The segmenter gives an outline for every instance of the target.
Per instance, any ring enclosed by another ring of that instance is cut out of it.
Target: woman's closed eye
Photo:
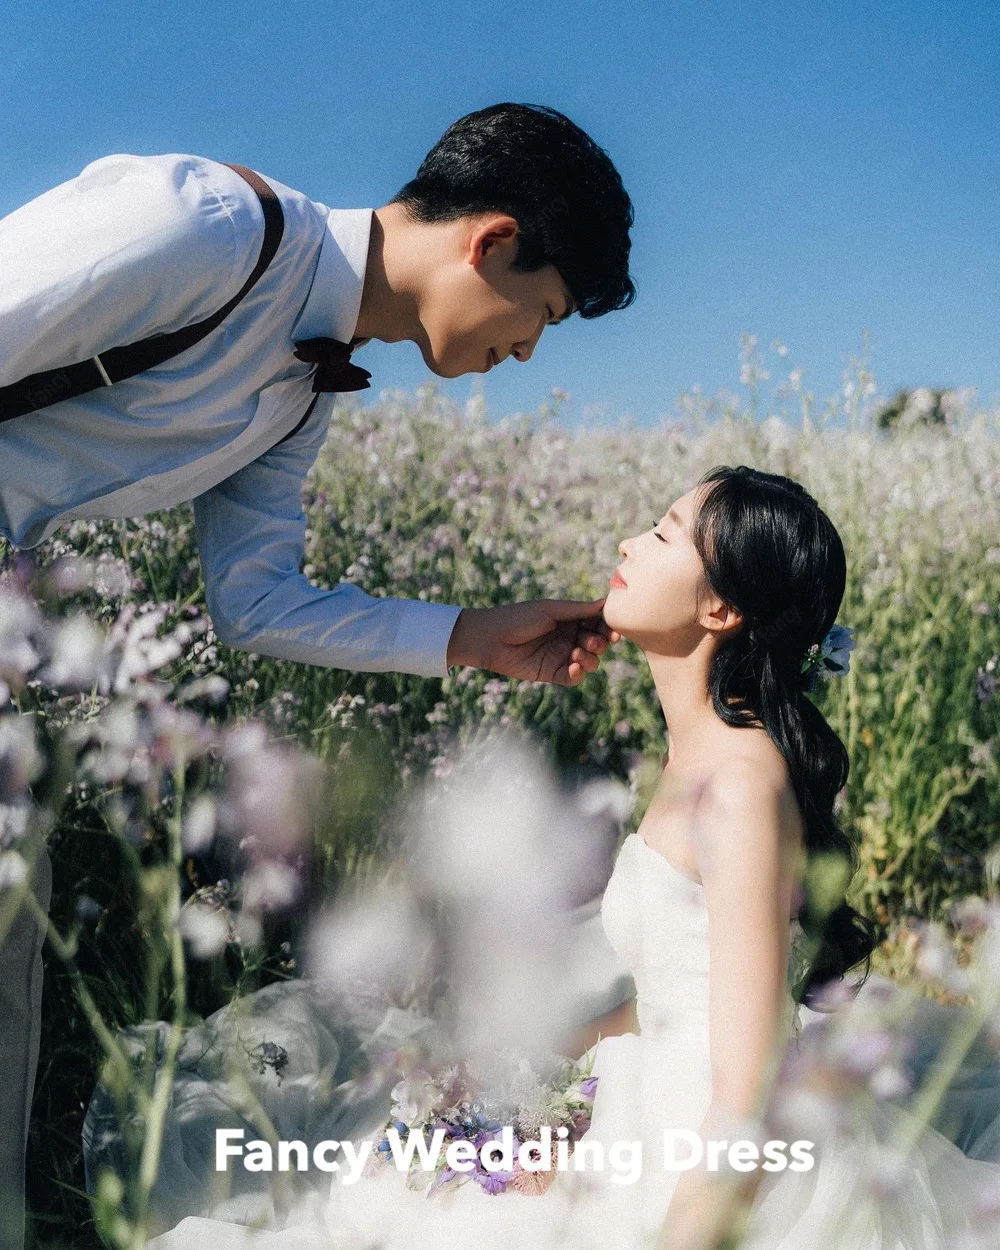
[[[656,537],[660,539],[661,542],[667,543],[668,541],[665,537],[654,528],[652,532],[653,532]]]

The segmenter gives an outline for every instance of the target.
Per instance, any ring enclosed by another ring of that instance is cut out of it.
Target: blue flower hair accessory
[[[805,689],[811,691],[815,689],[820,679],[844,676],[850,671],[850,654],[855,645],[853,631],[848,627],[835,624],[820,643],[814,643],[807,652],[800,671],[806,678]]]

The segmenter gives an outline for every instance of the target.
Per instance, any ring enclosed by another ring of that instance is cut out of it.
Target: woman
[[[592,1126],[580,1144],[642,1141],[642,1175],[637,1184],[616,1184],[609,1172],[558,1172],[543,1197],[512,1193],[494,1198],[467,1184],[448,1197],[423,1198],[404,1188],[403,1177],[390,1168],[351,1187],[334,1184],[329,1204],[311,1226],[253,1235],[216,1223],[190,1219],[150,1245],[162,1250],[195,1247],[379,1246],[386,1250],[457,1243],[480,1247],[561,1245],[619,1250],[655,1246],[681,1250],[719,1245],[726,1218],[723,1188],[710,1182],[703,1164],[683,1172],[662,1166],[664,1129],[693,1131],[705,1142],[757,1137],[759,1113],[797,1013],[789,988],[790,928],[796,918],[819,945],[800,997],[866,962],[876,942],[872,926],[843,901],[818,922],[803,900],[801,871],[807,854],[832,850],[854,865],[857,852],[836,822],[833,806],[848,770],[845,748],[809,698],[810,658],[834,625],[845,587],[846,561],[837,531],[815,501],[795,481],[743,467],[714,469],[641,535],[625,540],[604,608],[606,623],[644,651],[669,730],[669,750],[660,782],[639,829],[622,845],[601,910],[608,937],[634,974],[637,999],[596,1022],[571,1050],[590,1048],[598,1081]],[[750,1250],[943,1250],[948,1236],[968,1229],[967,1211],[983,1187],[1000,1179],[1000,1165],[971,1159],[933,1129],[921,1140],[900,1193],[880,1206],[868,1194],[872,1127],[851,1138],[817,1141],[812,1170],[753,1171],[738,1178],[751,1209],[744,1245]],[[907,1113],[880,1103],[875,1127],[886,1129]]]

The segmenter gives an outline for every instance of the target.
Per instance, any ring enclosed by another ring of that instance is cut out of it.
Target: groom
[[[544,107],[500,103],[455,121],[393,201],[376,210],[335,210],[245,168],[189,155],[105,157],[0,221],[0,535],[17,547],[34,547],[71,519],[139,515],[192,500],[208,610],[221,641],[261,654],[343,669],[445,676],[452,665],[473,666],[521,679],[575,686],[616,638],[600,617],[603,602],[545,600],[484,609],[370,596],[348,583],[319,590],[300,571],[305,537],[300,487],[326,436],[335,393],[367,387],[369,374],[350,360],[351,351],[372,339],[416,342],[429,369],[442,378],[487,371],[508,358],[528,361],[546,325],[625,308],[635,296],[628,269],[632,204],[609,157],[566,116]],[[38,1053],[42,936],[23,911],[0,951],[0,1048],[7,1070],[0,1097],[0,1250],[22,1245],[23,1152]],[[43,854],[34,888],[47,908],[50,865]]]

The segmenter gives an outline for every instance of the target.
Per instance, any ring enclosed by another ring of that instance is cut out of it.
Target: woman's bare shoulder
[[[702,777],[698,824],[703,833],[702,846],[706,861],[722,862],[731,857],[737,862],[744,856],[767,858],[773,848],[794,860],[804,844],[805,830],[803,817],[787,765],[773,743],[748,739],[734,743],[709,762]],[[738,830],[738,839],[731,836]]]
[[[738,729],[726,726],[700,741],[696,752],[692,751],[684,759],[682,768],[667,767],[666,773],[675,771],[674,788],[677,792],[697,793],[702,799],[737,803],[755,794],[779,794],[785,791],[793,792],[790,776],[783,757],[765,733],[750,729]]]

